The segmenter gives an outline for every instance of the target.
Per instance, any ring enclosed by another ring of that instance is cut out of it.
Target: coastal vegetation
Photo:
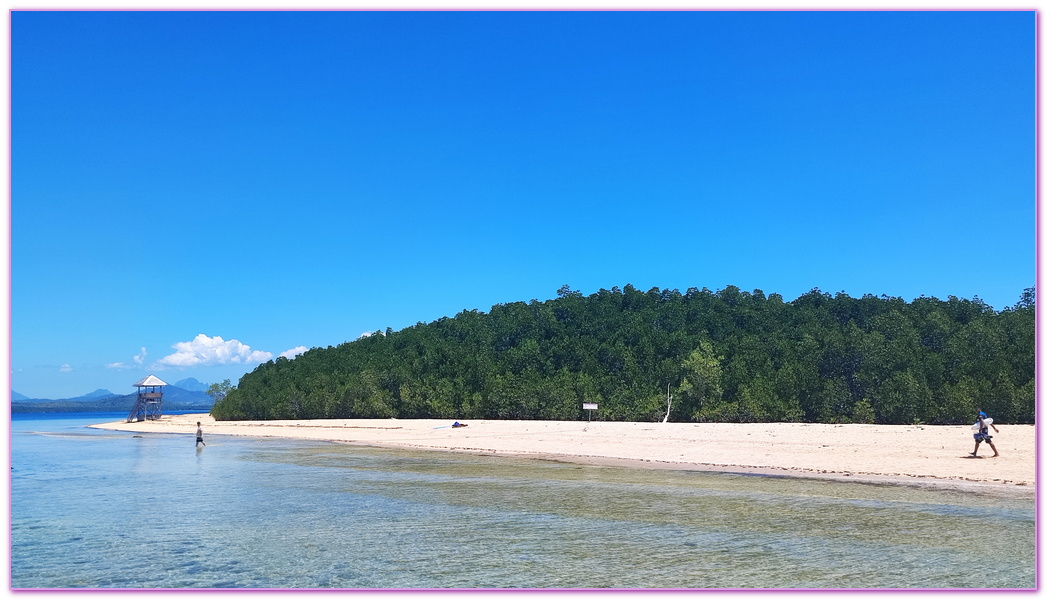
[[[970,422],[977,407],[1004,423],[1033,423],[1035,415],[1035,289],[1027,288],[1014,306],[997,311],[978,299],[920,297],[910,302],[894,297],[866,295],[859,298],[813,290],[788,303],[779,295],[736,288],[640,291],[629,285],[585,295],[564,285],[553,300],[497,304],[486,313],[475,310],[394,331],[389,329],[334,347],[312,349],[290,360],[282,357],[257,366],[216,401],[211,413],[218,420],[345,418],[416,418],[576,420],[590,417],[582,403],[598,404],[593,420],[660,421],[667,415],[667,394],[672,394],[669,422],[798,422],[908,424],[954,424]]]

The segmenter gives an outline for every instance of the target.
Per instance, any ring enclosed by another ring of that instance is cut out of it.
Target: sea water
[[[193,435],[136,434],[88,429],[84,425],[121,419],[121,414],[87,415],[13,415],[11,438],[11,586],[17,588],[1022,588],[1035,587],[1035,513],[1033,499],[906,487],[731,474],[613,468],[440,452],[411,452],[282,439],[206,435],[207,446],[196,449]]]

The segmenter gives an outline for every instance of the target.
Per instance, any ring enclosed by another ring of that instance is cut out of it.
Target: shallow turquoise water
[[[287,440],[208,436],[208,447],[196,451],[193,436],[143,435],[85,429],[85,424],[121,418],[107,415],[12,420],[11,519],[13,588],[700,588],[892,588],[1033,587],[1035,583],[1034,501],[910,488],[754,476],[610,468],[443,453],[416,453]]]

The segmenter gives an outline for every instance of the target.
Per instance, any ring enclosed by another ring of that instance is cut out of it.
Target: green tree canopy
[[[653,421],[665,418],[667,386],[674,393],[671,421],[780,421],[890,423],[967,423],[978,404],[1001,422],[1032,423],[1035,416],[1035,291],[1026,289],[1014,306],[996,312],[979,300],[919,298],[910,303],[898,298],[824,293],[816,288],[788,303],[779,294],[743,291],[733,285],[716,292],[705,289],[641,291],[628,285],[587,295],[563,285],[552,300],[498,304],[486,313],[475,310],[394,331],[390,329],[335,347],[315,348],[292,359],[270,360],[244,376],[234,390],[227,380],[208,391],[217,399],[212,413],[218,420],[298,418],[584,419],[583,403],[599,403],[595,419]]]

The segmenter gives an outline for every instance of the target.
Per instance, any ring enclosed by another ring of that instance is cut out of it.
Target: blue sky
[[[810,290],[896,296],[979,297],[1000,311],[1035,283],[1035,16],[1029,12],[317,12],[12,12],[11,25],[11,388],[32,397],[73,397],[103,387],[122,394],[149,372],[167,380],[235,381],[266,357],[350,341],[371,330],[402,327],[504,302],[550,299],[564,283],[587,294],[617,286],[762,290],[792,299]]]

